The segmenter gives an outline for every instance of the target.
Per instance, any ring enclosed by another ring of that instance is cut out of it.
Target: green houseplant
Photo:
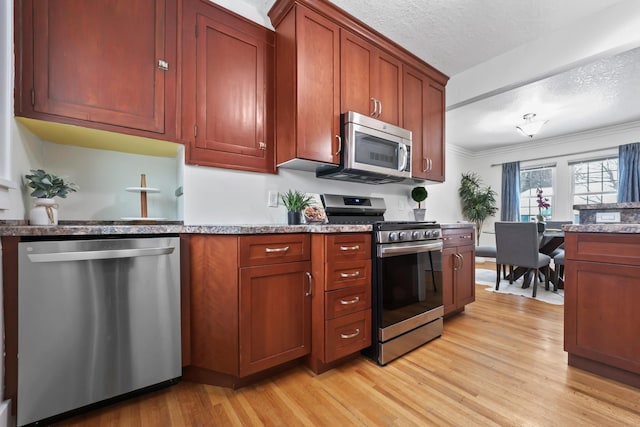
[[[293,225],[300,224],[301,211],[310,205],[311,197],[297,190],[289,190],[281,195],[281,199],[288,212],[288,224]]]
[[[24,175],[27,182],[27,186],[34,190],[30,194],[34,199],[34,206],[30,212],[30,224],[35,225],[56,225],[58,221],[57,205],[55,204],[54,197],[66,198],[69,193],[79,190],[76,184],[67,181],[63,178],[54,174],[45,171],[41,169],[32,169],[30,174]]]
[[[418,203],[418,208],[413,209],[414,213],[414,217],[416,221],[424,221],[426,209],[421,208],[421,203],[428,198],[428,192],[425,187],[419,186],[413,188],[411,192],[411,197],[414,201]]]
[[[496,197],[497,193],[489,186],[483,188],[481,178],[475,173],[467,172],[462,174],[461,183],[458,191],[462,202],[462,213],[464,218],[475,223],[477,232],[476,239],[479,246],[480,235],[484,221],[489,217],[494,215],[498,211]]]

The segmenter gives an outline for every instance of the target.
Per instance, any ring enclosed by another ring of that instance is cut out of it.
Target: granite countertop
[[[566,232],[596,233],[612,233],[631,234],[640,233],[640,224],[635,223],[613,224],[607,224],[601,223],[599,224],[581,224],[563,225],[562,229]]]
[[[616,209],[636,209],[640,208],[640,202],[622,202],[620,203],[591,204],[590,205],[584,204],[573,205],[573,210],[593,210]]]
[[[62,221],[56,226],[30,226],[24,221],[0,221],[0,236],[75,236],[90,235],[177,234],[181,233],[192,234],[259,234],[282,233],[329,233],[352,232],[369,232],[373,229],[371,225],[306,224],[299,225],[272,224],[258,225],[184,225],[180,222],[156,222],[152,223],[141,221],[130,222],[122,221],[72,221],[66,222]]]

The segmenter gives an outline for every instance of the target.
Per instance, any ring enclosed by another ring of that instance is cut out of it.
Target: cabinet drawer
[[[371,285],[361,285],[333,291],[325,292],[325,319],[331,319],[371,308]]]
[[[442,229],[443,248],[470,245],[474,245],[474,237],[475,233],[473,228],[467,228],[463,229]]]
[[[567,259],[617,264],[636,265],[640,265],[640,237],[636,234],[617,234],[595,233],[565,233],[565,251]]]
[[[334,290],[349,287],[364,285],[371,286],[371,260],[355,260],[357,261],[337,262],[327,264],[325,290]]]
[[[371,235],[367,233],[338,234],[328,235],[326,243],[326,258],[328,262],[371,259]]]
[[[326,357],[326,361],[330,362],[358,351],[371,345],[371,309],[326,321],[326,340],[325,345]]]
[[[241,267],[279,263],[302,261],[310,260],[310,239],[308,234],[282,234],[280,235],[261,235],[241,236],[239,239],[239,262]]]

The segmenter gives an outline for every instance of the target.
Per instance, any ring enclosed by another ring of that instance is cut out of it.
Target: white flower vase
[[[53,198],[34,198],[34,207],[31,209],[29,219],[30,225],[58,225],[58,206]]]

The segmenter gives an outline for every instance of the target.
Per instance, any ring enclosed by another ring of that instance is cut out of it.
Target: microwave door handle
[[[403,159],[401,164],[398,169],[400,171],[404,171],[407,165],[408,159],[408,152],[407,148],[405,144],[400,144],[399,146],[399,150],[403,152]]]

